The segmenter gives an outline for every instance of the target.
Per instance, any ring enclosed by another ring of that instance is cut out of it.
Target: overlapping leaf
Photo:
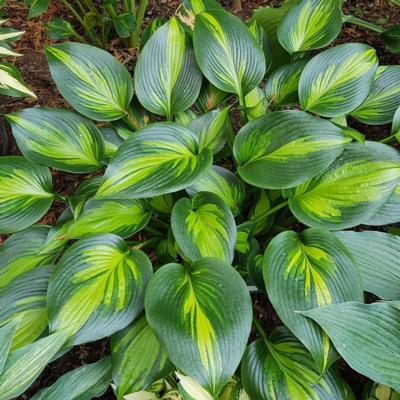
[[[150,38],[139,57],[135,72],[135,89],[139,100],[145,108],[157,114],[163,115],[172,121],[172,115],[187,109],[195,102],[201,89],[202,77],[200,71],[197,66],[190,40],[186,35],[184,30],[175,16],[170,21],[159,28]]]
[[[211,167],[212,155],[209,149],[200,150],[196,136],[186,128],[176,123],[157,123],[142,129],[126,140],[121,146],[107,169],[102,183],[96,195],[97,199],[104,198],[131,199],[155,196],[180,190],[190,185]]]
[[[242,356],[250,333],[252,312],[251,301],[246,285],[240,276],[231,266],[220,260],[205,257],[186,268],[178,264],[168,264],[159,269],[151,280],[146,292],[145,308],[148,321],[156,333],[171,360],[177,368],[193,378],[215,397],[234,373]]]
[[[173,233],[178,245],[186,257],[193,261],[195,261],[203,257],[214,257],[230,263],[233,259],[236,240],[236,226],[234,218],[230,210],[220,197],[208,192],[199,192],[192,197],[192,199],[183,198],[176,202],[172,212],[171,221]]]
[[[60,109],[53,109],[31,108],[8,115],[7,117],[11,124],[14,136],[21,151],[26,158],[33,163],[46,165],[69,172],[77,172],[82,173],[94,171],[101,167],[104,150],[104,143],[99,131],[93,122],[71,111]]]
[[[341,129],[335,126],[328,121],[317,119],[303,112],[297,111],[282,111],[270,113],[245,125],[236,136],[233,149],[234,157],[238,164],[238,171],[243,180],[257,187],[275,189],[294,187],[313,177],[330,165],[343,151],[346,145],[351,139],[343,135]]]
[[[0,328],[0,376],[2,372],[8,356],[15,333],[16,327],[16,321],[11,321]]]
[[[132,80],[127,70],[110,54],[105,51],[90,45],[80,43],[68,42],[45,47],[51,74],[59,90],[68,103],[78,112],[92,119],[100,121],[111,121],[119,119],[127,115],[127,110],[133,95],[133,87]]]
[[[123,142],[124,140],[120,137],[115,129],[111,128],[101,128],[100,131],[104,144],[104,157],[107,162],[109,162],[113,157],[120,146]]]
[[[289,200],[290,209],[300,221],[309,226],[318,227],[335,230],[349,228],[365,222],[375,214],[390,197],[399,183],[400,175],[400,156],[393,148],[379,143],[367,142],[365,144],[355,143],[348,145],[342,155],[325,171],[303,185],[296,188]]]
[[[217,107],[225,100],[230,96],[230,94],[217,88],[213,84],[208,81],[204,79],[203,84],[198,97],[195,104],[200,111],[204,113],[211,111]]]
[[[318,229],[308,229],[299,236],[294,231],[286,231],[274,237],[268,246],[263,261],[263,272],[268,296],[276,311],[285,324],[307,348],[314,358],[320,371],[325,372],[334,359],[333,349],[328,338],[318,326],[297,312],[336,303],[348,301],[362,301],[363,297],[360,274],[350,254],[343,244],[330,232]]]
[[[372,86],[375,73],[378,66],[378,60],[374,49],[364,44],[356,43],[349,43],[337,46],[324,51],[316,56],[307,64],[302,73],[299,84],[299,96],[301,105],[303,109],[326,117],[333,117],[346,114],[357,108],[366,98]]]
[[[144,291],[152,272],[152,266],[146,255],[140,251],[130,250],[121,238],[112,234],[101,234],[82,239],[73,245],[65,252],[51,278],[47,298],[49,311],[50,331],[64,331],[68,333],[70,344],[84,343],[108,336],[125,327],[134,320],[143,307]]]
[[[0,233],[13,233],[25,229],[39,220],[47,211],[50,207],[54,198],[54,194],[52,191],[52,178],[49,170],[45,167],[32,164],[27,161],[22,157],[16,156],[9,156],[5,157],[0,157]]]

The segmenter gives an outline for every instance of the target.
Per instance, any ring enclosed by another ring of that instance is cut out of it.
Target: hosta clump
[[[61,43],[46,48],[52,79],[73,110],[34,108],[6,115],[22,155],[0,157],[0,233],[9,235],[0,250],[0,400],[12,399],[26,391],[47,364],[74,346],[111,336],[109,357],[67,373],[50,386],[35,394],[34,399],[84,399],[101,396],[110,385],[117,399],[272,400],[348,400],[356,398],[339,371],[341,358],[370,380],[364,398],[397,399],[400,385],[400,239],[394,224],[400,222],[400,155],[396,147],[400,123],[400,66],[380,66],[375,50],[366,44],[349,43],[311,52],[331,44],[341,30],[342,15],[339,1],[306,0],[286,3],[280,9],[260,8],[247,25],[212,0],[185,1],[178,14],[164,24],[157,24],[140,53],[133,79],[125,68],[107,52],[85,44]],[[50,168],[88,175],[69,197],[54,190]],[[269,300],[284,326],[264,327],[252,309],[252,291]],[[355,119],[376,126],[393,121],[391,135],[378,142],[366,140],[362,133],[347,125]],[[65,210],[52,228],[39,223],[56,198],[65,202]],[[367,305],[365,291],[382,300]],[[256,341],[249,340],[252,325],[259,332]]]

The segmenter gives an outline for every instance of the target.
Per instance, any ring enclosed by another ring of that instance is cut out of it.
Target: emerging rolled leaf
[[[75,110],[89,118],[100,121],[111,121],[119,119],[127,115],[127,110],[133,95],[133,87],[132,80],[126,68],[107,52],[96,47],[80,43],[67,42],[46,47],[46,52],[52,77],[62,95]]]
[[[45,214],[52,204],[54,197],[52,190],[52,178],[49,170],[45,167],[32,164],[27,161],[22,157],[16,156],[9,156],[5,157],[0,157],[0,233],[11,233],[20,231],[28,227],[36,222]]]
[[[364,290],[374,294],[385,300],[393,300],[400,299],[400,267],[399,263],[400,255],[400,237],[388,233],[373,231],[354,232],[350,231],[342,231],[335,233],[351,253],[359,268],[362,278]]]
[[[371,90],[364,102],[355,110],[350,114],[355,118],[364,123],[371,125],[380,125],[388,123],[392,121],[397,108],[399,107],[400,101],[400,66],[396,65],[391,65],[389,66],[380,66],[377,71],[375,77]]]
[[[303,0],[289,10],[279,25],[277,33],[280,44],[291,54],[298,52],[320,48],[328,45],[339,35],[342,25],[342,21],[341,0]]]
[[[212,84],[223,91],[237,94],[243,101],[245,95],[251,91],[262,79],[266,70],[265,56],[261,48],[249,31],[246,25],[236,17],[223,10],[213,10],[197,14],[193,34],[194,48],[197,61],[203,73]]]
[[[209,149],[199,150],[198,142],[194,133],[176,123],[158,123],[149,126],[138,131],[121,145],[112,161],[107,168],[103,181],[97,193],[96,198],[106,198],[131,199],[156,196],[180,190],[190,185],[211,167],[212,155]]]
[[[203,257],[214,257],[230,263],[233,259],[236,240],[236,226],[234,218],[230,210],[220,197],[208,192],[201,192],[194,195],[192,199],[183,198],[176,202],[172,212],[171,221],[173,233],[176,240],[184,255],[192,261],[195,261]]]
[[[112,353],[113,379],[117,389],[117,395],[118,399],[122,399],[124,395],[142,390],[158,380],[166,376],[169,372],[173,370],[173,366],[169,360],[165,352],[147,321],[145,317],[142,317],[120,332],[116,333],[112,338]]]
[[[135,89],[139,100],[145,108],[157,114],[166,116],[170,121],[173,114],[184,111],[194,103],[200,92],[202,77],[197,65],[190,40],[186,35],[184,30],[175,16],[170,21],[159,28],[150,38],[140,55],[135,73]]]
[[[115,235],[109,234],[101,234],[82,239],[75,243],[65,252],[51,278],[47,298],[49,311],[50,331],[66,331],[69,336],[69,344],[78,344],[96,340],[109,335],[124,328],[134,320],[143,307],[144,291],[152,272],[152,266],[146,255],[140,251],[130,250],[122,239]]]
[[[320,400],[354,400],[354,396],[350,389],[337,373],[328,371],[321,377],[319,372],[311,355],[303,345],[285,328],[277,328],[272,334],[268,341],[261,339],[256,340],[248,346],[242,361],[241,373],[243,384],[251,399],[264,400],[280,399],[295,400],[305,399]]]
[[[168,264],[159,269],[151,280],[146,293],[145,307],[148,320],[153,328],[174,365],[186,374],[193,378],[214,396],[218,394],[236,370],[245,348],[250,331],[252,314],[251,301],[246,285],[238,273],[230,266],[219,259],[205,258],[195,262],[191,267],[186,268],[178,264]]]
[[[51,109],[31,108],[6,116],[11,124],[14,136],[21,151],[26,158],[33,163],[42,164],[69,172],[83,173],[94,171],[101,167],[104,150],[103,140],[99,131],[93,122],[71,111],[59,109]]]
[[[325,171],[296,189],[289,199],[289,205],[292,211],[299,220],[308,226],[319,227],[334,230],[350,228],[362,223],[374,215],[377,211],[388,199],[399,184],[400,176],[400,156],[395,150],[388,146],[373,142],[366,142],[365,145],[358,143],[350,144],[339,158]]]
[[[346,114],[357,108],[366,98],[371,89],[378,64],[378,60],[374,49],[364,44],[356,43],[350,43],[337,46],[324,51],[313,58],[306,66],[302,73],[299,84],[299,96],[302,109],[327,117],[333,117]]]
[[[206,173],[192,185],[186,188],[187,193],[192,196],[200,192],[210,192],[220,197],[230,209],[235,217],[240,213],[241,206],[246,197],[245,187],[242,181],[233,173],[227,169],[219,166],[213,165],[211,169]]]
[[[341,303],[307,311],[302,314],[313,319],[323,328],[334,344],[336,349],[353,369],[373,380],[380,382],[400,391],[400,355],[398,351],[400,347],[400,337],[398,333],[400,329],[400,310],[386,303],[365,304],[354,302]]]
[[[329,122],[321,119],[317,119],[303,112],[297,111],[282,111],[267,114],[245,125],[236,136],[233,148],[234,156],[238,164],[238,171],[243,180],[255,186],[263,188],[278,189],[293,187],[298,185],[313,177],[330,165],[342,152],[351,139],[343,135],[341,129]]]
[[[111,382],[111,362],[110,357],[106,357],[95,363],[84,365],[65,374],[58,379],[53,385],[38,392],[31,400],[71,400],[90,399],[99,397],[105,393]]]
[[[360,274],[350,254],[343,244],[330,232],[318,229],[308,229],[299,236],[294,231],[286,231],[276,236],[267,247],[263,262],[263,272],[268,296],[278,315],[285,324],[309,350],[316,362],[318,368],[322,373],[326,371],[334,359],[333,349],[328,338],[318,326],[297,312],[336,303],[348,301],[363,301],[363,295]]]

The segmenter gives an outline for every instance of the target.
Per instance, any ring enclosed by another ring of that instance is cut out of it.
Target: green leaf
[[[174,120],[181,125],[186,126],[186,127],[190,125],[191,122],[197,118],[197,114],[190,109],[189,109],[182,112],[176,114]]]
[[[234,157],[238,164],[238,172],[243,180],[257,187],[273,189],[279,189],[293,187],[298,185],[313,177],[330,165],[342,152],[351,139],[343,135],[341,130],[328,121],[317,119],[303,112],[297,111],[281,111],[267,114],[245,125],[236,136],[233,148]]]
[[[50,0],[33,0],[30,6],[29,15],[28,13],[28,18],[33,18],[39,16],[44,13],[47,12],[49,6]]]
[[[400,299],[400,267],[399,263],[400,255],[400,237],[388,233],[373,231],[354,232],[350,231],[342,231],[335,233],[338,237],[352,254],[357,265],[361,273],[364,290],[374,294],[384,300],[393,300]]]
[[[374,382],[369,382],[365,387],[363,393],[363,400],[400,400],[400,393],[392,389],[388,386],[384,385]]]
[[[69,39],[78,37],[78,34],[73,26],[70,22],[58,17],[53,17],[50,22],[46,26],[48,30],[48,37],[53,40],[58,40]]]
[[[222,150],[225,144],[229,129],[231,129],[231,123],[229,113],[229,106],[221,110],[214,110],[197,117],[188,125],[188,129],[195,133],[198,138],[199,146],[199,150],[201,151],[207,148],[211,150],[215,154]]]
[[[253,120],[265,114],[267,109],[268,105],[264,92],[261,88],[256,87],[245,96],[245,111],[247,116],[249,120]]]
[[[123,238],[127,238],[143,229],[149,221],[151,216],[151,209],[146,201],[142,199],[126,200],[116,200],[110,199],[102,200],[90,199],[85,204],[80,214],[70,226],[66,234],[69,239],[77,239],[94,234],[107,233],[112,233],[120,236]]]
[[[280,23],[277,32],[278,38],[281,45],[291,54],[308,50],[317,49],[328,45],[339,35],[342,25],[342,21],[341,0],[302,0],[299,4],[294,6],[289,10]]]
[[[378,61],[375,50],[368,45],[357,43],[349,43],[336,46],[324,51],[316,56],[307,64],[302,73],[299,84],[299,93],[300,103],[303,109],[327,117],[333,117],[346,114],[357,108],[366,98],[372,87],[374,76],[378,66]]]
[[[216,10],[223,9],[223,8],[219,3],[218,1],[214,0],[183,0],[184,7],[193,12],[194,14],[198,14],[204,11],[209,10]]]
[[[122,38],[126,38],[130,37],[130,35],[135,29],[137,25],[136,18],[136,14],[133,12],[127,12],[118,15],[112,19],[113,25],[118,37]]]
[[[235,217],[239,214],[246,195],[245,186],[241,180],[233,173],[227,169],[214,165],[205,174],[192,185],[186,188],[187,193],[192,196],[200,192],[210,192],[220,197],[230,209]]]
[[[127,110],[133,95],[133,85],[129,72],[117,60],[104,50],[85,44],[69,42],[45,47],[51,74],[61,94],[65,99],[75,110],[89,118],[99,121],[111,121],[119,119],[127,115]]]
[[[165,19],[161,17],[156,17],[147,25],[143,32],[141,36],[140,43],[140,49],[144,49],[143,48],[150,38],[156,31],[159,28],[166,23]]]
[[[399,54],[400,52],[400,24],[398,24],[390,27],[381,33],[381,38],[382,36],[387,51],[393,54]]]
[[[100,168],[104,150],[103,140],[99,131],[93,122],[69,110],[57,109],[31,108],[11,114],[7,114],[7,118],[11,125],[13,134],[21,151],[26,158],[33,163],[42,164],[65,171],[75,173],[83,173],[92,172]]]
[[[359,143],[350,143],[340,157],[325,171],[296,189],[289,199],[289,207],[296,217],[303,223],[309,226],[318,227],[334,230],[345,229],[361,224],[376,213],[389,198],[399,183],[400,177],[400,157],[394,149],[383,144],[367,141],[364,145]]]
[[[264,29],[256,19],[252,19],[246,22],[246,23],[250,32],[256,40],[259,45],[263,51],[265,57],[266,63],[266,73],[272,65],[271,52],[270,43],[268,38]]]
[[[159,269],[152,278],[146,291],[145,307],[148,320],[166,351],[170,359],[179,370],[193,378],[212,394],[216,396],[236,370],[245,348],[250,333],[252,313],[251,300],[246,285],[238,273],[230,266],[219,259],[205,258],[195,262],[191,267],[186,268],[178,264],[168,264]]]
[[[35,380],[50,361],[54,358],[65,342],[65,335],[62,331],[46,337],[11,353],[6,362],[3,372],[0,376],[0,400],[10,400],[22,394]]]
[[[71,246],[64,254],[51,277],[47,298],[49,310],[50,330],[54,332],[63,330],[69,334],[69,344],[73,345],[93,341],[110,335],[122,329],[135,319],[143,307],[144,292],[148,281],[152,273],[152,266],[146,255],[140,251],[130,250],[124,241],[118,236],[111,234],[99,234],[82,239]]]
[[[394,134],[398,142],[400,142],[400,106],[399,106],[396,111],[393,118],[392,124],[391,133]]]
[[[184,255],[192,261],[195,261],[203,257],[214,257],[230,263],[233,259],[236,240],[236,226],[234,218],[230,210],[220,197],[208,192],[201,192],[194,195],[191,200],[187,198],[183,198],[176,202],[173,209],[171,219],[171,223],[174,236],[177,243]]]
[[[96,398],[105,393],[111,382],[111,363],[110,357],[106,357],[97,362],[84,365],[69,372],[60,377],[54,384],[38,392],[31,400],[82,400]]]
[[[378,67],[372,87],[367,97],[361,105],[350,114],[356,119],[366,124],[373,125],[380,125],[392,122],[395,113],[400,103],[400,66],[396,65],[392,65],[388,66],[382,66]]]
[[[46,298],[47,289],[50,276],[53,270],[53,266],[44,266],[24,273],[16,278],[6,286],[0,289],[0,326],[4,325],[11,321],[17,324],[11,347],[14,350],[30,343],[37,339],[45,330],[48,324]]]
[[[196,100],[200,91],[202,80],[201,74],[197,66],[192,47],[190,41],[175,16],[170,21],[162,26],[151,36],[139,57],[135,72],[135,89],[139,100],[146,109],[157,114],[166,116],[170,121],[173,114],[187,110]]]
[[[21,74],[17,68],[13,64],[9,63],[0,63],[0,94],[3,95],[15,97],[24,97],[29,96],[35,98],[37,97],[30,88],[26,84],[23,80]],[[14,54],[9,54],[9,56],[14,56]],[[1,52],[1,44],[0,46],[0,54]]]
[[[54,199],[54,194],[52,191],[52,178],[49,170],[47,167],[31,164],[22,157],[16,156],[8,156],[4,157],[0,157],[0,233],[11,233],[23,230],[38,221],[49,209]]]
[[[272,208],[270,199],[267,190],[260,190],[259,196],[254,206],[249,213],[249,219],[253,221],[252,232],[253,236],[260,236],[268,232],[272,226],[274,219],[274,215],[264,215]]]
[[[8,238],[0,247],[0,288],[6,286],[14,279],[20,275],[38,266],[52,263],[57,256],[57,252],[48,252],[44,251],[50,229],[47,225],[37,225],[17,233]]]
[[[11,321],[0,328],[0,375],[2,374],[5,364],[11,348],[11,344],[15,334],[17,322],[15,321]]]
[[[294,103],[298,103],[298,87],[301,74],[309,59],[303,58],[282,66],[273,71],[266,81],[265,88],[264,88],[267,101],[271,106],[275,106],[289,105]]]
[[[353,302],[335,304],[302,313],[317,322],[324,330],[330,338],[338,351],[352,369],[374,380],[400,391],[400,354],[398,350],[400,346],[400,310],[386,303],[365,304]]]
[[[355,400],[352,392],[336,371],[327,371],[322,378],[311,355],[303,345],[285,328],[281,327],[274,331],[268,340],[259,339],[251,343],[246,350],[242,361],[241,374],[244,387],[252,399],[263,400],[272,400],[276,399],[295,400],[305,399],[314,400]]]
[[[197,99],[195,104],[198,109],[203,113],[209,112],[217,107],[228,98],[230,94],[219,89],[212,84],[208,81],[204,79],[202,87],[199,95]]]
[[[115,129],[111,128],[99,128],[100,132],[103,139],[104,145],[104,159],[108,162],[112,159],[116,152],[123,142],[124,140],[120,137]]]
[[[194,133],[176,123],[157,123],[142,129],[126,140],[119,149],[107,169],[102,183],[97,193],[96,198],[111,198],[126,199],[151,197],[181,190],[191,184],[210,168],[212,161],[212,155],[209,149],[199,150],[198,142]]]
[[[158,380],[164,377],[173,370],[173,366],[170,362],[165,352],[145,317],[143,316],[125,329],[115,334],[111,339],[112,353],[113,379],[117,389],[117,395],[118,399],[122,399],[124,395],[144,389]]]
[[[350,253],[336,236],[328,231],[313,228],[304,231],[300,236],[292,231],[286,231],[274,237],[268,246],[264,256],[263,265],[263,272],[268,296],[278,315],[287,327],[291,330],[310,352],[315,360],[318,368],[323,373],[328,369],[335,357],[331,343],[322,330],[313,322],[297,312],[336,303],[348,301],[362,301],[363,297],[361,277],[357,267]]]
[[[260,83],[266,71],[266,66],[264,53],[247,27],[240,19],[223,10],[213,10],[197,14],[193,35],[194,47],[197,61],[202,72],[211,83],[221,90],[231,93],[236,93],[244,101],[244,96]]]

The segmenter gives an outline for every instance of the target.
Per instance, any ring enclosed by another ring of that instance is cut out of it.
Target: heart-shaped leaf
[[[148,281],[152,273],[152,266],[147,256],[140,251],[130,250],[120,237],[110,234],[101,234],[82,239],[69,248],[64,254],[51,277],[47,298],[51,331],[66,331],[69,336],[69,344],[78,344],[96,340],[110,335],[122,329],[134,320],[143,307],[144,292]]]
[[[299,93],[300,103],[303,109],[327,117],[333,117],[346,114],[357,108],[366,98],[372,87],[374,76],[378,66],[376,51],[368,45],[357,43],[350,43],[337,46],[324,51],[313,58],[306,66],[302,73],[299,84]]]
[[[195,261],[203,257],[214,257],[230,263],[233,259],[236,240],[236,226],[234,218],[230,210],[220,197],[208,192],[201,192],[194,195],[191,200],[187,198],[183,198],[176,202],[172,212],[171,221],[173,233],[176,240],[184,255],[192,261]]]
[[[333,342],[335,347],[351,368],[373,380],[377,381],[392,387],[400,392],[400,354],[398,350],[400,346],[400,310],[386,303],[365,304],[353,302],[335,304],[302,313],[317,322],[324,330]]]
[[[170,21],[159,28],[150,38],[139,57],[135,72],[135,89],[139,100],[146,109],[157,114],[166,116],[168,120],[172,120],[172,115],[186,110],[195,102],[200,92],[202,77],[196,62],[190,40],[176,17],[172,17]]]
[[[12,126],[13,134],[21,151],[26,158],[33,163],[46,165],[69,172],[83,173],[94,171],[101,167],[104,150],[103,140],[99,131],[93,122],[71,111],[59,109],[51,109],[31,108],[12,114],[6,115]]]
[[[5,157],[0,157],[0,233],[11,233],[20,231],[28,227],[36,222],[45,214],[52,204],[54,197],[52,190],[52,178],[49,170],[47,167],[35,165],[18,156],[9,156]]]
[[[399,184],[400,176],[400,157],[396,150],[386,145],[374,142],[366,142],[365,144],[355,143],[348,145],[340,157],[325,171],[303,185],[295,189],[289,199],[289,205],[291,210],[300,221],[309,226],[318,227],[335,230],[350,228],[362,223],[374,215],[377,211],[388,199]]]
[[[252,313],[251,300],[245,283],[239,274],[231,266],[220,260],[211,258],[203,258],[186,268],[178,264],[168,264],[159,269],[151,280],[146,291],[145,307],[148,320],[174,365],[183,372],[193,378],[214,396],[218,394],[236,370],[244,351],[250,333]]]
[[[235,139],[233,150],[234,156],[238,164],[238,171],[243,180],[257,187],[273,189],[279,189],[293,187],[298,185],[313,177],[330,165],[342,152],[351,139],[342,134],[342,130],[328,121],[317,119],[303,112],[297,111],[281,111],[267,114],[245,125],[239,132]]]
[[[238,18],[223,10],[204,11],[196,16],[195,25],[193,35],[194,47],[196,58],[201,70],[208,80],[218,88],[226,92],[235,93],[244,101],[244,96],[257,86],[264,76],[266,69],[265,57],[263,51],[244,23]]]
[[[51,74],[59,90],[64,98],[75,110],[89,118],[99,121],[111,121],[119,119],[127,115],[127,110],[133,95],[133,86],[131,76],[124,66],[117,61],[112,55],[105,51],[90,45],[79,43],[68,42],[45,47]]]
[[[263,271],[268,297],[282,321],[291,330],[310,352],[315,360],[318,368],[321,372],[325,372],[334,360],[333,348],[328,338],[318,326],[297,312],[320,307],[334,303],[339,303],[347,301],[362,301],[363,297],[361,277],[357,267],[348,251],[338,238],[332,233],[319,229],[309,229],[298,235],[292,231],[286,231],[274,237],[268,246],[263,261]]]
[[[191,184],[210,168],[212,161],[212,153],[208,148],[200,152],[196,135],[186,128],[176,123],[158,123],[149,126],[138,131],[121,145],[107,169],[102,183],[95,198],[109,198],[128,199],[150,197],[177,191],[183,189]]]

